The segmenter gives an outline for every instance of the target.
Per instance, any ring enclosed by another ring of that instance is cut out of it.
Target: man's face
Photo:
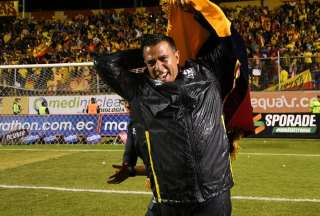
[[[168,42],[164,41],[162,41],[157,44],[153,46],[151,46],[145,47],[143,51],[144,61],[146,63],[150,77],[153,79],[160,80],[164,82],[171,82],[175,80],[177,76],[178,72],[179,56],[179,51],[175,50],[170,46]]]

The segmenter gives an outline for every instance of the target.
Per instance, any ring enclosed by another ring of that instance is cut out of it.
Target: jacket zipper
[[[204,199],[204,197],[202,189],[200,186],[199,181],[200,177],[199,176],[199,171],[201,170],[198,161],[199,161],[198,158],[199,158],[197,153],[196,148],[197,143],[195,138],[193,134],[193,128],[191,115],[193,114],[189,113],[185,108],[185,113],[187,121],[187,124],[189,128],[189,135],[191,147],[191,149],[193,152],[193,160],[194,164],[193,166],[196,179],[195,177],[196,190],[198,190],[199,191],[201,195],[201,199],[205,200]]]

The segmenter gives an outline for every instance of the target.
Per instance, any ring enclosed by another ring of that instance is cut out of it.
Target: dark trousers
[[[146,216],[231,216],[232,207],[231,204],[231,200],[230,189],[221,194],[208,200],[208,201],[202,203],[180,204],[166,204],[150,203],[147,211]]]

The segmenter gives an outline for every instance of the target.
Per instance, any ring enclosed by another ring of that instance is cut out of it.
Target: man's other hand
[[[124,181],[128,178],[130,177],[130,171],[128,165],[121,165],[113,164],[112,166],[116,171],[116,173],[112,175],[107,179],[107,183],[112,184],[118,184]]]

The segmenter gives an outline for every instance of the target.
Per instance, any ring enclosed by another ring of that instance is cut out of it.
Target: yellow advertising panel
[[[308,70],[305,71],[289,79],[284,82],[280,83],[280,90],[285,90],[302,89],[304,88],[312,82],[312,76],[310,71]],[[267,91],[274,91],[279,90],[279,85],[275,85],[264,90]]]
[[[18,1],[0,1],[0,16],[17,16],[19,11],[18,6]]]
[[[13,105],[14,101],[17,101],[18,105],[19,103],[21,107],[21,113],[19,114],[29,114],[29,101],[28,97],[0,97],[0,115],[8,115],[8,114],[12,115],[13,113]]]

